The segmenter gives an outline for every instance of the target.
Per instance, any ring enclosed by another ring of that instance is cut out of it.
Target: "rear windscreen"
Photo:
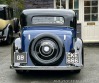
[[[46,24],[50,25],[51,24],[60,25],[64,25],[64,18],[60,16],[36,16],[32,18],[32,24],[42,24],[45,25],[43,24],[47,25]]]

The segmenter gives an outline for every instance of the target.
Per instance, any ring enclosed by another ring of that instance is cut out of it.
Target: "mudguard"
[[[4,28],[10,23],[9,20],[6,20],[0,19],[0,30],[6,29]]]
[[[19,50],[17,49],[21,49],[21,38],[17,38],[17,40],[16,38],[14,42],[13,45],[14,43],[14,48],[16,48],[14,52],[17,51]]]
[[[17,40],[16,38],[12,45],[11,50],[11,64],[15,63],[14,62],[13,57],[14,59],[14,52],[18,52],[18,49],[22,48],[21,47],[21,38],[17,38]]]
[[[77,38],[75,44],[74,42],[74,46],[75,52],[79,54],[80,56],[79,60],[80,58],[80,63],[84,65],[83,63],[84,61],[83,62],[84,58],[83,51],[84,53],[83,48],[83,41],[79,38]]]

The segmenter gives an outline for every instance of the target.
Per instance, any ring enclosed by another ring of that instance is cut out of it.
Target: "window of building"
[[[79,0],[69,0],[69,9],[70,9],[74,10],[77,14],[77,18],[79,21]]]
[[[66,9],[66,0],[56,0],[56,8],[59,9]]]
[[[84,21],[98,21],[98,0],[85,0],[84,3]]]

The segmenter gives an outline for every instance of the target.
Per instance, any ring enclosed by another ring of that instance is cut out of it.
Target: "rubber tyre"
[[[82,48],[82,63],[84,67],[84,48]]]
[[[39,66],[47,66],[45,65],[50,66],[52,66],[60,64],[63,59],[64,53],[65,53],[64,48],[65,50],[63,42],[61,40],[57,35],[52,34],[48,33],[50,34],[44,33],[42,34],[40,34],[34,38],[29,47],[30,47],[29,50],[30,55],[32,62],[34,62],[35,65]],[[32,51],[34,51],[33,48],[35,48],[35,44],[36,44],[38,40],[39,42],[39,39],[45,38],[43,37],[50,38],[51,38],[55,40],[58,44],[60,52],[59,53],[57,56],[59,57],[56,58],[55,56],[56,59],[53,60],[53,57],[51,62],[51,60],[46,60],[46,63],[45,61],[41,61],[36,58],[35,59],[36,53]],[[35,63],[36,63],[37,64],[35,64]]]
[[[78,74],[80,73],[81,69],[77,70],[74,70],[73,73]]]
[[[23,74],[23,70],[15,70],[17,74]]]
[[[19,32],[20,29],[19,24],[19,19],[15,19],[14,22],[14,29],[15,33]]]

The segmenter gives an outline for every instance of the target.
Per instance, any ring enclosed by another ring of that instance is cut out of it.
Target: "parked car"
[[[77,21],[75,12],[71,10],[61,9],[26,9],[25,11],[24,9],[20,17],[20,22],[22,27],[22,31],[20,37],[16,39],[13,43],[12,48],[11,60],[11,64],[10,68],[15,69],[17,73],[22,73],[23,69],[24,71],[31,70],[68,70],[73,71],[77,73],[79,73],[82,68],[83,68],[84,64],[84,58],[83,43],[81,39],[76,37],[76,29]]]
[[[7,5],[0,5],[0,43],[2,41],[6,41],[7,44],[11,44],[13,36],[13,30],[16,34],[18,32],[20,28],[19,25],[19,20],[18,19],[13,17],[13,8],[12,8]]]

